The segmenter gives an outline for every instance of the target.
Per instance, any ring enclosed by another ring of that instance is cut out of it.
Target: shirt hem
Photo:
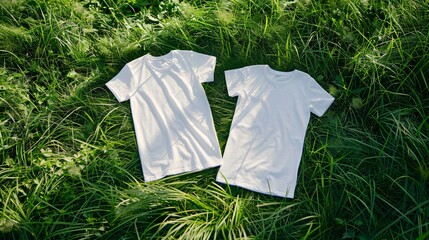
[[[147,177],[143,172],[144,180],[145,182],[149,182],[159,180],[165,177],[169,176],[182,174],[195,172],[205,170],[210,168],[219,167],[220,165],[220,163],[215,163],[217,164],[210,164],[202,166],[194,167],[186,167],[182,168],[172,169],[169,170],[159,174],[160,175],[152,176],[154,175]]]
[[[281,191],[277,189],[266,190],[259,187],[252,183],[252,181],[244,181],[246,182],[235,180],[237,179],[226,179],[222,176],[218,176],[216,179],[217,182],[223,183],[228,185],[232,185],[240,187],[256,192],[273,196],[287,198],[294,198],[294,189],[291,188],[293,187],[290,187],[289,191]]]

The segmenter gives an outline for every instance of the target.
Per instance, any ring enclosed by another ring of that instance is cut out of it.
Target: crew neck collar
[[[175,59],[174,56],[175,51],[173,50],[168,53],[164,55],[160,56],[152,56],[150,53],[146,54],[146,61],[149,66],[154,69],[159,70],[164,70],[168,68],[173,64]],[[161,66],[158,65],[160,64],[153,64],[157,62],[163,65]]]
[[[264,74],[268,81],[273,84],[278,85],[286,84],[286,83],[290,82],[292,78],[291,78],[297,71],[296,69],[291,71],[286,72],[284,71],[278,71],[273,69],[268,65],[263,65],[264,70]]]

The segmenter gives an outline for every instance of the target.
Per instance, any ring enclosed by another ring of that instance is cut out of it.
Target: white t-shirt
[[[230,96],[238,96],[237,104],[225,150],[222,163],[217,176],[217,181],[238,186],[258,192],[275,196],[293,198],[297,179],[297,174],[303,148],[304,139],[311,112],[319,116],[323,115],[334,99],[309,75],[298,70],[287,72],[275,71],[267,65],[255,65],[238,69],[230,70],[225,72],[227,87]]]
[[[207,97],[201,83],[213,81],[216,58],[192,51],[174,50],[165,55],[157,57],[147,54],[126,64],[120,72],[112,79],[106,85],[120,102],[130,100],[132,115],[145,182],[156,180],[169,175],[198,170],[218,166],[221,162],[221,154]]]

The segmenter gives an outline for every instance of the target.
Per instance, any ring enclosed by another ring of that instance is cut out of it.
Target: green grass
[[[322,239],[429,239],[429,4],[427,0],[390,1],[342,0],[336,1],[232,0],[205,1],[199,0],[178,1],[108,0],[0,0],[0,239]],[[221,147],[226,143],[236,99],[227,96],[223,71],[254,64],[269,64],[277,70],[299,69],[309,73],[337,99],[322,118],[312,117],[307,132],[295,199],[276,198],[231,186],[220,185],[215,182],[216,169],[168,177],[156,182],[144,183],[139,160],[129,105],[117,101],[104,85],[128,62],[146,53],[161,55],[173,49],[188,49],[216,56],[215,82],[205,85]]]

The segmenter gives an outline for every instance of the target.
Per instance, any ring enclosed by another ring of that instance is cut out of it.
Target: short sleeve
[[[123,67],[119,73],[108,82],[107,81],[106,85],[109,89],[115,96],[118,101],[121,102],[128,100],[129,100],[138,87],[138,84],[134,78],[130,67],[129,64],[128,64]]]
[[[243,86],[243,83],[245,79],[245,75],[243,71],[243,69],[236,69],[232,70],[229,70],[225,71],[225,77],[228,93],[229,96],[234,97],[234,96],[238,96],[242,90]]]
[[[216,63],[216,57],[199,53],[191,51],[190,50],[191,58],[191,62],[192,69],[199,82],[210,82],[214,81],[214,71]]]
[[[319,85],[314,79],[310,77],[309,80],[307,88],[307,94],[309,102],[309,107],[311,112],[320,117],[325,113],[334,100],[334,98]]]

